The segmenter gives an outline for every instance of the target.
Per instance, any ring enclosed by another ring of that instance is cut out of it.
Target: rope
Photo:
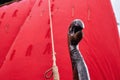
[[[49,76],[48,73],[50,73],[52,70],[52,68],[48,69],[45,73],[45,78],[48,79],[52,78],[53,74],[52,72]]]
[[[50,21],[50,25],[51,37],[52,45],[52,49],[53,63],[52,69],[53,73],[53,76],[54,80],[60,80],[59,77],[58,66],[57,68],[56,61],[56,55],[55,57],[56,52],[55,54],[54,44],[53,31],[52,18],[51,9],[51,5],[50,0],[48,0],[49,14]],[[48,73],[50,71],[49,69]]]

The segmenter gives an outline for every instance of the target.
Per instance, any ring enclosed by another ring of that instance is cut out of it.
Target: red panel
[[[33,1],[35,0],[31,0],[31,3],[30,1],[22,0],[24,1],[16,2],[14,3],[7,6],[7,5],[0,8],[0,38],[1,36],[0,45],[0,66],[1,66],[5,58],[5,55],[6,57],[8,51],[16,36],[20,29],[22,24],[23,24],[26,19],[27,15],[28,16],[32,6],[34,3]]]
[[[16,80],[14,79],[21,80],[44,80],[44,75],[45,71],[47,71],[50,67],[51,69],[52,63],[51,45],[50,32],[50,30],[48,22],[49,20],[48,12],[48,8],[47,1],[43,1],[45,2],[41,4],[38,3],[41,1],[37,0],[33,8],[32,9],[31,13],[30,13],[18,34],[6,58],[6,60],[4,64],[1,69],[0,74],[0,79],[3,80]]]
[[[65,1],[59,0],[52,0],[51,8],[52,8],[53,27],[55,46],[56,55],[58,68],[59,68],[60,78],[60,80],[72,80],[72,72],[70,59],[68,49],[68,45],[67,38],[68,28],[72,20],[78,18],[82,19],[85,25],[84,33],[84,37],[79,46],[82,54],[87,64],[90,74],[90,76],[91,80],[120,80],[120,75],[119,77],[120,71],[120,50],[119,39],[117,29],[117,27],[111,5],[109,0],[99,0],[101,1],[91,0],[87,1],[81,0],[63,0]],[[9,51],[3,66],[1,67],[0,74],[0,80],[46,80],[44,76],[45,71],[52,67],[52,63],[51,44],[49,22],[50,21],[49,17],[48,6],[48,0],[36,0],[35,4],[23,25]],[[17,11],[14,12],[17,13]]]

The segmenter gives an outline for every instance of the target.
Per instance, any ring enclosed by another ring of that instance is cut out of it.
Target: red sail
[[[100,1],[92,0],[56,0],[51,0],[51,8],[52,14],[53,30],[54,40],[56,55],[57,63],[60,75],[60,80],[72,80],[72,69],[69,52],[68,49],[68,44],[67,40],[68,28],[72,20],[77,19],[82,19],[85,25],[84,33],[84,37],[79,46],[81,52],[87,64],[90,75],[91,80],[120,80],[120,46],[119,42],[120,40],[118,34],[117,26],[112,8],[110,2],[110,0],[98,0]],[[0,80],[46,80],[44,76],[45,72],[50,68],[51,68],[53,63],[52,58],[52,53],[50,27],[50,21],[49,17],[48,2],[50,0],[22,0],[22,1],[1,7],[0,8],[0,64]],[[53,78],[49,79],[52,80]]]

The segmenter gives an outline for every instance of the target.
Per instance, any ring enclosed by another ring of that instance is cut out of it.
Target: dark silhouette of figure
[[[17,1],[21,1],[19,0],[0,0],[0,6],[6,4],[10,4]]]
[[[7,2],[14,1],[12,0],[0,0],[0,4],[3,4]]]
[[[77,47],[79,42],[80,42],[83,36],[83,32],[82,31],[84,27],[84,25],[82,21],[78,19],[75,19],[70,25],[68,35],[68,43],[70,54],[70,56],[72,64],[73,78],[73,80],[90,80],[89,77],[89,75],[88,70],[83,58],[81,53],[79,51]]]

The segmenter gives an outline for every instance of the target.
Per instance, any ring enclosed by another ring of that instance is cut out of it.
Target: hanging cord
[[[45,74],[45,78],[48,79],[52,78],[53,74],[53,71],[50,75],[49,73],[52,71],[52,67],[46,71]]]
[[[51,68],[47,71],[45,72],[45,76],[47,79],[52,77],[53,74],[53,76],[54,80],[60,80],[59,77],[58,66],[57,68],[56,61],[56,55],[55,57],[56,52],[55,54],[54,44],[53,31],[52,21],[52,17],[51,14],[52,16],[51,11],[51,5],[50,0],[48,0],[49,13],[50,23],[51,36],[52,46],[52,52],[53,60],[53,64],[52,68]],[[52,74],[49,76],[47,75],[52,69]]]

